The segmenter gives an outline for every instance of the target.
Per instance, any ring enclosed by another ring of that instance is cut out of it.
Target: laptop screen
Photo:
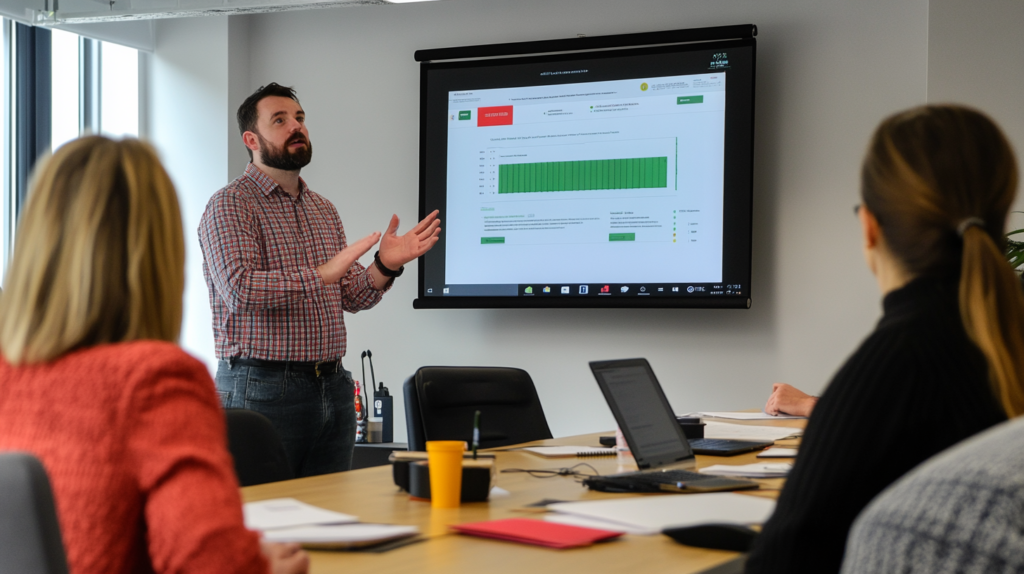
[[[630,359],[627,360],[590,362],[591,368],[640,469],[656,468],[690,458],[693,454],[662,389],[646,359]]]

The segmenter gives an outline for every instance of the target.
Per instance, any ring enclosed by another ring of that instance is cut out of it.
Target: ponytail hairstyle
[[[133,138],[116,141],[100,136],[89,136],[67,143],[41,165],[33,177],[29,200],[20,220],[14,252],[0,300],[0,350],[11,365],[47,362],[76,349],[107,343],[147,339],[177,342],[181,325],[185,256],[182,223],[176,193],[170,180],[151,147]]]
[[[993,393],[1010,419],[1024,413],[1024,295],[1018,278],[1005,259],[1004,225],[1019,182],[1015,156],[1003,132],[986,115],[963,106],[922,106],[889,117],[875,130],[862,167],[862,200],[879,222],[887,247],[911,276],[955,276],[959,272],[959,308],[965,331],[986,358]]]

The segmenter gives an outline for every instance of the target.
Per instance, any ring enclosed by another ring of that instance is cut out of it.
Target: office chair
[[[41,462],[29,453],[12,452],[0,454],[0,574],[68,574],[68,569],[50,484]]]
[[[294,478],[283,444],[280,438],[269,419],[257,412],[241,409],[226,409],[228,448],[234,460],[236,474],[242,487],[286,480]]]
[[[423,451],[427,440],[472,440],[474,415],[476,409],[481,411],[480,448],[491,448],[531,441],[553,438],[532,380],[524,370],[498,367],[423,367],[405,381],[403,388],[405,400],[409,450]]]

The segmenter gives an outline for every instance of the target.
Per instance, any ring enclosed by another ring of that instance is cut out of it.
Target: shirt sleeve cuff
[[[389,278],[384,287],[378,290],[370,270],[374,263],[370,263],[367,267],[366,265],[357,279],[358,285],[360,291],[365,290],[371,293],[378,301],[382,295],[391,289],[395,281],[395,278]]]

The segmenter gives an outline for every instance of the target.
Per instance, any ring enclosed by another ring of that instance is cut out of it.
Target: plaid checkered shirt
[[[347,245],[341,220],[335,207],[323,197],[310,190],[300,177],[300,194],[293,200],[274,180],[250,163],[244,174],[213,194],[202,217],[198,231],[203,257],[203,271],[210,295],[217,358],[222,359],[238,357],[283,361],[322,361],[339,359],[346,353],[346,334],[343,311],[355,312],[375,306],[388,288],[378,291],[365,267],[356,261],[338,284],[325,285],[316,268],[329,260]]]

